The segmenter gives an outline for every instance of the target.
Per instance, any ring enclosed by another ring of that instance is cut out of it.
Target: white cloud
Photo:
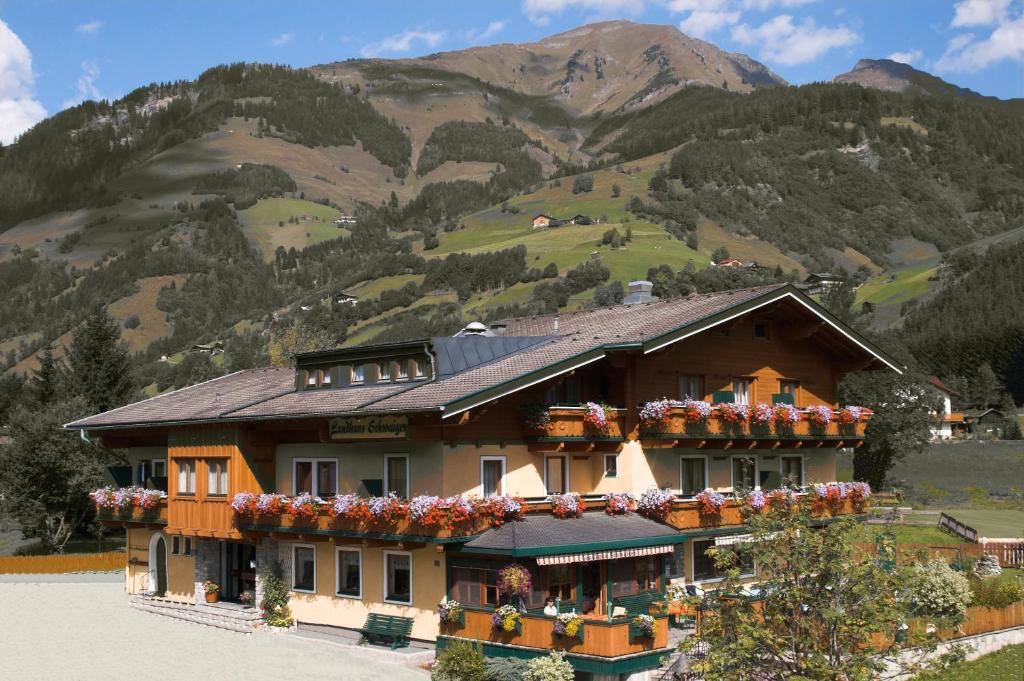
[[[0,18],[0,144],[10,144],[21,134],[45,117],[47,112],[40,102],[34,98],[34,82],[31,53],[18,36]]]
[[[767,61],[789,66],[811,62],[830,50],[855,44],[860,41],[860,36],[844,26],[832,27],[818,27],[812,18],[804,18],[798,25],[790,15],[779,15],[756,27],[744,24],[735,27],[732,32],[732,38],[743,45],[760,46],[760,57]]]
[[[696,10],[678,24],[682,32],[695,37],[703,38],[709,34],[726,26],[736,24],[740,18],[740,11],[718,11]]]
[[[80,24],[75,28],[76,32],[87,34],[95,34],[104,24],[104,22],[97,20],[92,21]]]
[[[270,42],[272,46],[280,47],[289,44],[297,35],[293,32],[286,32],[272,38]]]
[[[607,17],[617,15],[624,15],[635,16],[643,12],[645,0],[524,0],[522,6],[523,12],[532,23],[542,26],[549,24],[550,15],[559,13],[571,8],[590,12],[598,17]]]
[[[962,0],[955,5],[955,15],[951,23],[951,27],[964,27],[993,25],[1006,17],[1011,0]]]
[[[77,80],[75,86],[75,95],[63,102],[61,107],[68,108],[76,105],[86,100],[100,100],[103,98],[98,89],[96,83],[100,74],[100,70],[96,60],[86,60],[81,63],[82,73]]]
[[[432,49],[441,43],[446,38],[446,31],[433,31],[418,29],[409,29],[401,33],[387,37],[378,42],[366,44],[361,51],[363,57],[373,57],[380,56],[386,53],[399,54],[409,53],[416,46],[421,45],[426,48]]]
[[[921,49],[913,49],[908,51],[902,52],[897,51],[890,54],[886,57],[887,59],[906,64],[914,64],[920,62],[923,56]]]
[[[766,11],[775,7],[794,8],[802,6],[816,2],[818,0],[742,0],[743,8],[761,11]]]
[[[465,33],[465,40],[469,43],[479,43],[491,38],[500,33],[505,29],[507,22],[503,20],[491,21],[483,30],[471,29]]]
[[[973,33],[967,33],[956,36],[948,43],[946,51],[936,64],[938,71],[971,72],[983,69],[995,63],[1008,60],[1024,63],[1024,15],[1012,20],[1004,17],[988,37],[978,41]]]

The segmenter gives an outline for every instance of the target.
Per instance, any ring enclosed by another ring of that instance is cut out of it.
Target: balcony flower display
[[[859,511],[863,507],[865,502],[872,494],[870,483],[855,481],[846,484],[847,488],[847,495]]]
[[[637,503],[637,510],[641,515],[655,520],[664,521],[668,516],[671,511],[675,497],[670,491],[654,488],[650,488],[641,495]]]
[[[704,515],[718,515],[725,504],[726,499],[722,494],[717,492],[710,488],[707,488],[696,495],[696,499],[700,505],[700,513]]]
[[[633,513],[637,507],[637,500],[630,492],[614,492],[606,495],[605,500],[606,504],[605,508],[605,512],[610,515],[627,515]]]
[[[822,428],[827,427],[832,420],[833,416],[833,412],[831,408],[826,405],[817,405],[807,408],[807,412],[808,420],[814,425]]]
[[[659,400],[649,401],[642,404],[639,413],[639,417],[642,424],[645,428],[654,429],[665,425],[669,418],[672,401],[665,398]]]
[[[454,495],[449,497],[443,498],[438,502],[438,509],[443,513],[444,519],[442,526],[450,528],[460,523],[465,522],[475,517],[478,517],[478,513],[472,502],[458,495]]]
[[[846,483],[833,483],[824,484],[820,483],[814,485],[813,489],[814,501],[819,505],[823,503],[833,507],[838,505],[847,495],[847,488]]]
[[[135,493],[137,488],[133,487],[127,487],[115,490],[113,496],[113,502],[115,507],[122,509],[126,509],[130,508],[134,505]]]
[[[379,521],[388,522],[394,522],[408,515],[409,511],[409,507],[400,500],[395,493],[391,492],[386,496],[375,496],[370,498],[367,503],[368,509],[372,518]]]
[[[584,406],[584,410],[583,421],[585,426],[591,430],[600,433],[604,433],[608,428],[608,422],[610,417],[614,416],[614,410],[606,405],[599,404],[594,402],[587,402]]]
[[[800,411],[794,406],[789,404],[779,403],[774,405],[773,409],[774,417],[776,424],[787,427],[791,427],[800,422],[802,418]]]
[[[442,521],[442,517],[438,510],[439,504],[441,501],[440,497],[429,495],[419,495],[411,499],[409,503],[409,515],[410,519],[423,525],[428,526],[433,526],[440,525]]]
[[[790,489],[781,488],[770,491],[768,495],[769,502],[772,508],[784,508],[788,509],[793,507],[797,501],[797,497],[796,492]]]
[[[543,404],[532,403],[530,404],[524,404],[519,407],[519,415],[523,426],[530,430],[539,431],[544,431],[551,422],[551,418],[548,404]]]
[[[562,636],[572,638],[577,638],[581,636],[584,623],[583,617],[575,613],[562,613],[557,616],[553,625],[553,633],[558,636]]]
[[[287,513],[296,517],[308,520],[315,518],[318,514],[320,509],[324,504],[322,499],[309,493],[303,493],[290,500],[286,507]]]
[[[520,520],[525,516],[526,504],[522,498],[505,495],[493,495],[482,499],[473,501],[477,514],[489,518],[493,525],[501,525],[506,522]]]
[[[439,620],[441,624],[461,624],[464,620],[464,610],[459,602],[454,600],[445,600],[440,603],[438,607]]]
[[[848,405],[836,411],[836,418],[839,423],[845,425],[850,425],[858,423],[865,415],[870,413],[870,410],[858,406]]]
[[[258,514],[265,515],[275,515],[281,513],[284,509],[288,501],[288,497],[284,495],[272,493],[265,493],[259,495],[256,505],[256,510]]]
[[[654,638],[657,630],[657,622],[653,616],[645,614],[641,614],[634,617],[632,621],[635,626],[638,633],[643,636],[650,638]]]
[[[755,489],[746,496],[745,501],[748,506],[755,512],[760,513],[765,507],[767,502],[766,495],[760,490]]]
[[[496,609],[492,616],[492,628],[506,632],[516,631],[520,629],[522,619],[520,613],[512,605],[503,605]]]
[[[456,524],[463,522],[480,514],[471,502],[457,495],[445,498],[429,495],[420,495],[412,499],[409,503],[409,517],[414,521],[426,527],[435,527],[450,528]]]
[[[531,575],[528,569],[520,565],[514,564],[510,564],[501,569],[498,573],[497,580],[497,585],[499,592],[507,596],[512,597],[524,598],[528,596],[532,587],[532,580]]]
[[[768,426],[775,420],[775,413],[771,406],[763,403],[759,403],[750,410],[749,419],[750,424],[754,426]]]
[[[117,489],[108,486],[93,491],[89,494],[98,508],[112,509],[116,508],[125,511],[134,507],[144,509],[152,509],[157,507],[160,501],[166,498],[166,493],[160,490],[142,488],[133,486]]]
[[[108,486],[93,491],[90,496],[92,497],[95,504],[100,508],[114,508],[114,489]]]
[[[579,494],[574,492],[562,494],[555,494],[551,495],[552,514],[559,518],[579,518],[582,514],[586,507],[585,501],[581,498]]]
[[[689,398],[680,403],[684,411],[684,416],[687,423],[694,424],[706,422],[710,416],[712,411],[711,404],[702,400],[694,400]]]
[[[714,406],[718,412],[719,418],[724,422],[738,425],[746,422],[749,417],[749,409],[747,405],[735,403],[721,403]]]
[[[234,495],[231,502],[231,506],[235,513],[241,515],[251,514],[255,513],[258,500],[258,496],[250,492],[239,492]]]
[[[156,507],[162,499],[166,498],[166,493],[160,490],[150,489],[138,489],[135,496],[134,501],[135,505],[144,509],[152,509]]]
[[[356,522],[360,522],[368,520],[371,516],[367,503],[365,499],[355,494],[343,494],[335,497],[329,508],[331,515]]]

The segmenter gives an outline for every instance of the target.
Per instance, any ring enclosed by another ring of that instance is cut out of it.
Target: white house
[[[937,440],[943,440],[952,439],[954,432],[954,428],[960,429],[964,420],[964,414],[952,412],[951,396],[961,397],[958,393],[944,385],[938,377],[933,375],[929,379],[929,383],[942,399],[942,413],[934,413],[935,419],[931,427],[932,439]]]

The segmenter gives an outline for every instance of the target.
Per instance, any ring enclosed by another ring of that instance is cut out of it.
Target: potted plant
[[[670,491],[651,488],[646,491],[641,495],[637,504],[637,510],[641,515],[655,520],[664,521],[668,516],[672,509],[675,497]]]
[[[520,405],[518,410],[522,425],[528,430],[537,433],[544,433],[551,422],[549,406],[545,404],[531,403]]]
[[[459,602],[454,600],[446,600],[439,603],[438,611],[440,623],[444,625],[462,626],[465,622],[465,611]]]
[[[639,417],[644,429],[657,432],[663,430],[668,425],[670,418],[670,410],[673,403],[666,398],[659,400],[649,401],[642,404],[639,411]]]
[[[712,412],[712,404],[702,400],[687,399],[682,402],[683,413],[686,424],[686,428],[687,432],[700,433],[707,431],[707,424]]]
[[[514,606],[505,604],[496,609],[492,616],[492,627],[503,632],[514,632],[521,633],[522,619],[520,614]]]
[[[531,575],[528,569],[520,565],[514,564],[510,564],[498,572],[498,590],[504,595],[521,599],[528,596],[532,587],[532,582]]]
[[[606,434],[609,428],[609,420],[615,416],[614,409],[606,405],[593,402],[587,402],[584,406],[583,422],[586,430],[597,435],[602,435]]]
[[[657,629],[657,622],[654,616],[647,614],[642,614],[634,617],[630,624],[630,632],[633,638],[644,637],[654,639]]]
[[[574,492],[570,492],[563,494],[555,494],[551,495],[552,514],[561,519],[581,517],[586,507],[585,501],[581,498],[579,494]]]
[[[239,600],[242,604],[250,607],[254,604],[255,600],[255,595],[253,591],[249,590],[244,590],[239,596]]]
[[[718,515],[725,504],[726,499],[721,493],[717,492],[710,488],[707,488],[696,495],[696,499],[700,505],[700,514],[709,516]]]
[[[556,616],[553,626],[553,633],[557,636],[569,638],[576,638],[583,641],[584,619],[576,613],[562,613]]]
[[[216,603],[219,599],[219,595],[220,585],[212,580],[207,580],[203,583],[203,587],[205,594],[205,599],[207,603]]]

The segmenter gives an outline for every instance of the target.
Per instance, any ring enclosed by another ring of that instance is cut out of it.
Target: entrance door
[[[150,589],[156,596],[164,596],[167,589],[167,562],[166,543],[162,535],[156,534],[151,541],[150,548],[149,564],[150,570]]]
[[[226,574],[222,591],[222,599],[232,601],[238,601],[239,597],[243,592],[248,591],[255,593],[256,579],[256,555],[255,546],[248,544],[225,542],[226,555],[225,566]]]
[[[567,457],[563,456],[547,456],[545,460],[545,476],[546,490],[548,494],[563,494],[567,492]]]

